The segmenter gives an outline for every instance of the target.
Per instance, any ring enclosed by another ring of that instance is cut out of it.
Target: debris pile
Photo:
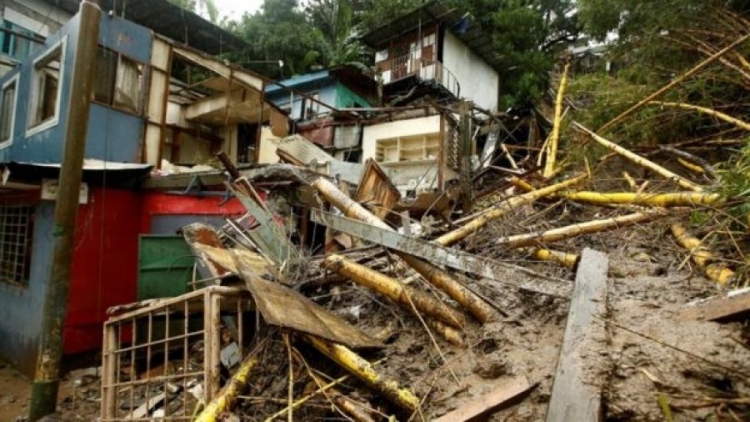
[[[298,136],[276,142],[283,163],[241,172],[224,154],[219,157],[229,177],[226,188],[240,200],[248,213],[219,227],[196,223],[183,228],[184,238],[200,262],[191,285],[197,290],[179,297],[143,302],[111,309],[103,349],[102,420],[315,420],[332,417],[363,421],[391,419],[461,421],[492,413],[502,420],[594,420],[603,414],[611,420],[671,420],[678,411],[690,420],[713,414],[741,419],[748,416],[750,350],[737,325],[720,325],[713,321],[730,321],[750,309],[750,292],[739,290],[727,294],[715,290],[742,287],[739,272],[685,229],[691,214],[727,201],[683,172],[673,171],[576,124],[578,134],[613,152],[606,166],[574,168],[557,164],[565,80],[563,76],[551,132],[544,144],[512,145],[499,134],[510,132],[498,118],[485,121],[486,130],[459,131],[474,146],[481,136],[486,149],[473,161],[462,154],[455,186],[433,194],[427,207],[410,207],[420,194],[393,186],[388,172],[371,159],[361,168],[358,186],[337,176],[335,161]],[[294,157],[301,148],[331,162],[321,168]],[[655,179],[634,178],[646,168]]]

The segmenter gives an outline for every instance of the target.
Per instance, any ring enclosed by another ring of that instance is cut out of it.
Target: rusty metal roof
[[[228,31],[192,12],[183,9],[166,0],[129,0],[124,2],[115,0],[99,0],[100,7],[105,13],[112,11],[118,16],[148,28],[166,37],[190,46],[207,53],[215,55],[245,48],[247,44],[240,38]],[[72,14],[78,13],[80,0],[43,0]]]
[[[478,23],[464,11],[456,8],[450,8],[437,1],[433,1],[422,6],[364,35],[362,39],[365,44],[377,50],[381,49],[392,41],[401,37],[419,27],[438,21],[442,27],[449,30],[492,67],[496,70],[500,70],[502,62],[499,55],[494,52],[492,40],[490,36],[482,30]],[[454,28],[460,23],[463,30],[459,31]]]

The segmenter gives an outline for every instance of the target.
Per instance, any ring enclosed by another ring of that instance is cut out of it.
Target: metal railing
[[[440,61],[420,59],[414,58],[413,55],[404,55],[393,59],[391,68],[392,72],[390,82],[394,82],[409,76],[417,75],[423,80],[433,80],[440,84],[456,97],[460,99],[460,85],[458,80],[454,74],[443,65]]]

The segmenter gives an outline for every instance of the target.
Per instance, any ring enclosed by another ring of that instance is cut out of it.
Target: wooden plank
[[[595,350],[606,336],[605,322],[602,318],[606,313],[608,261],[606,254],[587,248],[583,251],[577,274],[565,332],[547,414],[547,422],[575,421],[580,422],[597,421],[602,420],[601,403],[601,387],[592,384],[585,374],[595,374],[605,372],[596,367],[598,362],[604,363],[604,360],[591,359],[592,354],[598,355]]]
[[[725,321],[744,316],[750,313],[750,288],[745,288],[728,292],[723,295],[709,298],[690,304],[678,314],[677,318],[681,320]]]
[[[530,384],[525,377],[521,376],[509,381],[489,393],[474,399],[463,406],[439,418],[434,420],[434,422],[462,422],[471,420],[477,417],[494,410],[498,410],[501,406],[509,404],[512,400],[531,390],[535,385]]]

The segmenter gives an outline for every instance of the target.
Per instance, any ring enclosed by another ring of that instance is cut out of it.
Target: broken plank
[[[606,337],[606,329],[604,321],[608,287],[608,258],[606,254],[587,248],[582,253],[578,269],[565,332],[547,414],[547,422],[578,421],[600,421],[602,416],[601,399],[601,388],[594,385],[586,378],[587,374],[598,374],[602,368],[596,368],[596,363],[604,360],[591,359],[591,354],[596,352],[597,342],[602,342]]]
[[[153,409],[163,401],[164,401],[166,397],[166,393],[163,392],[151,398],[144,403],[127,416],[126,419],[140,419],[147,418],[150,414],[151,410]]]
[[[497,410],[500,406],[509,404],[514,399],[531,390],[535,385],[529,383],[524,376],[515,378],[495,389],[489,393],[474,399],[466,404],[457,409],[434,420],[434,422],[462,422],[472,420],[477,417],[494,410]]]
[[[690,304],[678,314],[678,319],[689,320],[724,321],[750,314],[750,288],[744,288],[731,291],[723,295],[709,298],[696,302]]]
[[[473,274],[503,284],[533,292],[553,296],[567,298],[571,296],[572,288],[569,282],[546,280],[538,278],[531,280],[525,277],[511,278],[503,276],[510,270],[526,271],[523,267],[513,266],[489,259],[483,258],[464,252],[419,239],[403,235],[396,232],[344,217],[318,211],[313,211],[313,220],[317,223],[380,245],[424,259],[430,262],[438,262],[448,267]]]

